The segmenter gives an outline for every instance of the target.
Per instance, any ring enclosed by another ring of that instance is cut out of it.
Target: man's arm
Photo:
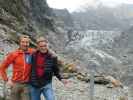
[[[57,57],[54,57],[54,75],[61,81],[62,80],[62,76],[61,76],[59,67],[58,66],[58,62]]]
[[[57,58],[56,56],[55,61],[54,74],[65,86],[68,82],[68,80],[64,79],[63,78],[60,73],[59,65],[63,65],[62,64]],[[60,62],[60,63],[59,64],[59,62]]]
[[[13,53],[9,53],[11,54],[8,54],[5,60],[4,60],[0,66],[0,74],[1,78],[5,81],[8,81],[8,79],[7,75],[6,70],[11,63],[13,62],[14,58]]]

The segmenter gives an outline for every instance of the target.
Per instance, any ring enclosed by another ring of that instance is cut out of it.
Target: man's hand
[[[66,86],[68,84],[68,80],[64,79],[62,79],[61,82]]]
[[[11,79],[9,79],[6,84],[7,85],[11,87],[13,87],[14,84]]]

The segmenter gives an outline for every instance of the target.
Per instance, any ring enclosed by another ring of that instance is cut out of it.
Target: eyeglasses
[[[41,47],[47,47],[47,45],[41,45],[43,46],[38,46]]]

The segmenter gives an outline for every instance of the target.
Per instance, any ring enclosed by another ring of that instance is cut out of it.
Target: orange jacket
[[[13,66],[12,71],[13,69],[12,80],[14,82],[21,82],[19,83],[23,82],[21,83],[26,82],[28,82],[30,74],[31,68],[31,64],[26,63],[25,57],[25,53],[31,55],[33,53],[34,49],[30,48],[29,47],[28,51],[25,52],[19,49],[18,49],[15,51],[7,55],[6,59],[5,59],[1,65],[0,70],[1,75],[3,80],[7,81],[8,79],[6,71],[9,65],[11,64],[13,65],[12,68]]]

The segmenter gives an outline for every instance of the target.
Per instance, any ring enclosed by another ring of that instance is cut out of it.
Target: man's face
[[[43,41],[41,42],[39,42],[38,45],[38,50],[43,53],[46,53],[48,50],[48,46],[47,42]]]
[[[30,43],[29,38],[21,38],[20,41],[20,49],[24,50],[25,52],[27,50],[29,46],[29,41]]]

